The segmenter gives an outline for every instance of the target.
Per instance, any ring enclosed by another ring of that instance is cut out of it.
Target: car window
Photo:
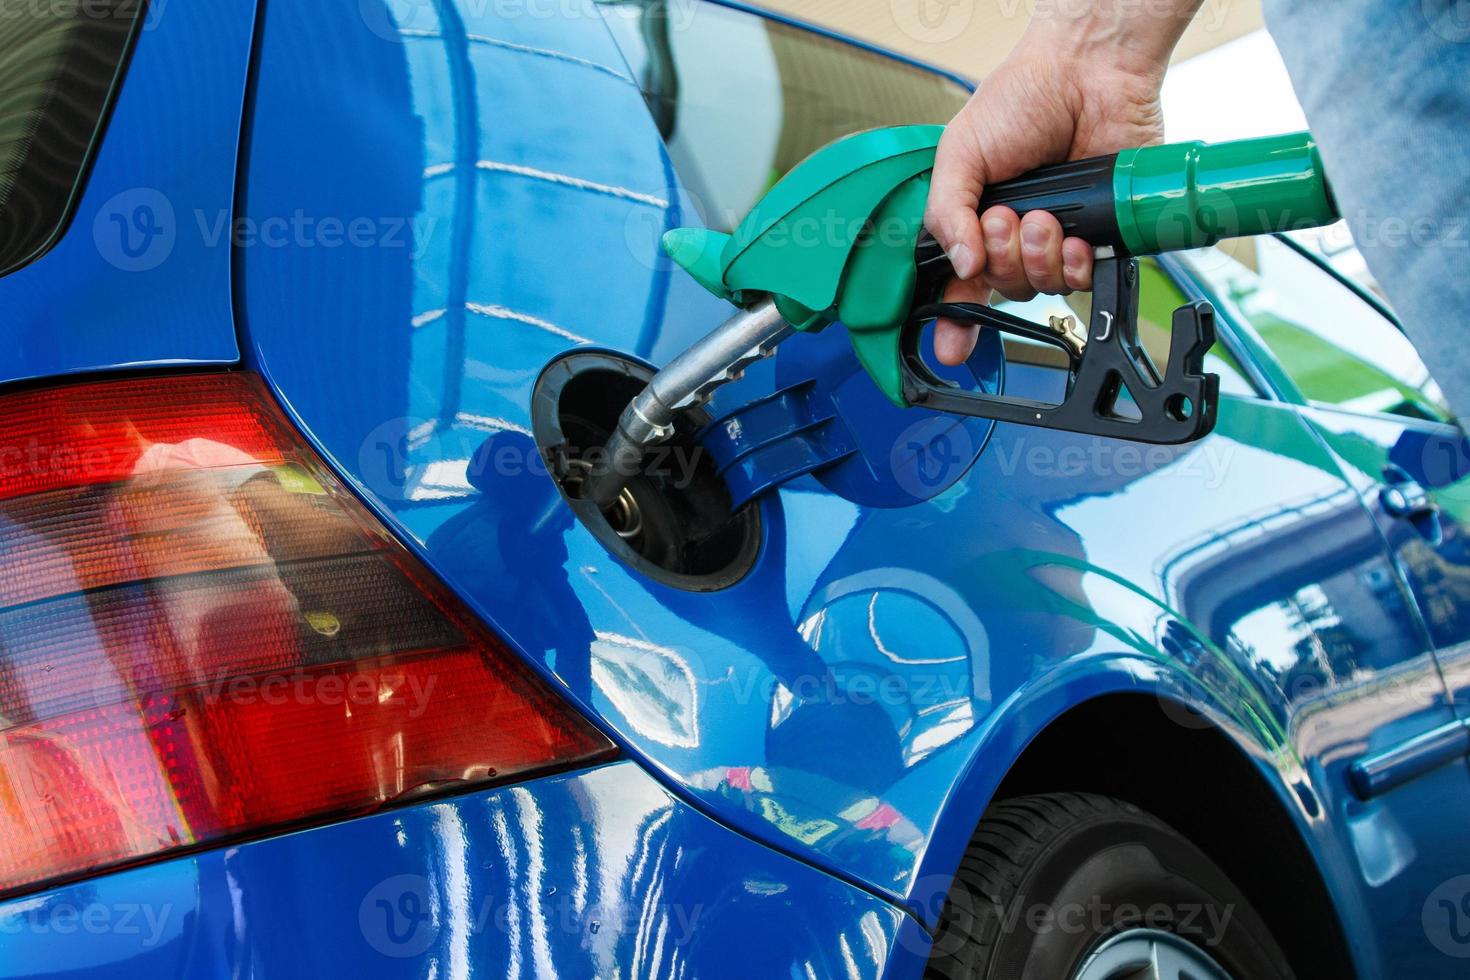
[[[90,2],[6,3],[0,17],[0,276],[38,256],[54,241],[66,221],[78,189],[143,0],[94,0]]]
[[[841,136],[890,124],[947,123],[968,97],[968,89],[947,77],[842,41],[753,14],[712,4],[650,0],[605,0],[599,5],[658,123],[680,177],[709,227],[729,232],[779,178],[813,151]]]
[[[1367,264],[1366,259],[1357,246],[1346,221],[1340,220],[1330,225],[1316,228],[1297,229],[1286,232],[1286,237],[1336,273],[1370,295],[1386,308],[1391,308],[1391,304]]]
[[[1169,275],[1153,259],[1140,259],[1138,331],[1140,342],[1161,372],[1169,360],[1173,311],[1189,301]],[[1006,301],[995,304],[998,308],[1044,325],[1051,316],[1073,314],[1085,325],[1091,318],[1091,293],[1074,293],[1066,297],[1041,296],[1024,303]],[[1221,394],[1248,396],[1259,394],[1235,356],[1223,342],[1218,341],[1204,357],[1204,371],[1219,375]],[[1056,348],[1018,338],[1006,337],[1007,363],[1066,368],[1066,358]],[[1052,395],[1053,401],[1061,398],[1062,390],[1059,386]]]
[[[1371,303],[1298,250],[1274,237],[1231,240],[1187,255],[1189,265],[1216,298],[1260,337],[1304,397],[1313,403],[1359,412],[1384,414],[1446,422],[1452,417],[1437,385],[1403,332]]]

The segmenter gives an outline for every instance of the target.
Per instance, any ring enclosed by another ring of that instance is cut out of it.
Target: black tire
[[[1100,944],[1128,929],[1149,928],[1171,933],[1199,947],[1235,980],[1290,980],[1293,974],[1263,921],[1225,874],[1200,850],[1161,821],[1127,803],[1092,794],[1058,793],[1013,798],[993,804],[985,813],[956,874],[942,913],[925,977],[932,980],[1067,980]]]

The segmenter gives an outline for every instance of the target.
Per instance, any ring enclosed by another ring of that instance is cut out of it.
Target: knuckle
[[[1040,257],[1036,260],[1028,263],[1026,269],[1028,279],[1034,287],[1047,292],[1055,292],[1064,287],[1063,279],[1060,268],[1047,257]]]
[[[1009,292],[1024,290],[1030,288],[1029,283],[1024,270],[1018,267],[1011,267],[1002,271],[998,270],[991,278],[993,287],[1010,298]]]
[[[1023,277],[1024,271],[1009,253],[1003,252],[991,253],[988,258],[987,267],[987,275],[992,281],[1007,284],[1013,283]]]

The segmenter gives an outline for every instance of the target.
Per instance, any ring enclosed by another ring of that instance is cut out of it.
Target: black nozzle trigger
[[[1218,405],[1218,376],[1203,372],[1203,358],[1215,341],[1214,309],[1206,300],[1181,306],[1174,313],[1168,363],[1161,373],[1137,338],[1138,263],[1136,259],[1116,257],[1097,260],[1094,269],[1093,308],[1085,344],[1079,352],[1055,331],[980,303],[926,303],[915,310],[899,337],[905,399],[912,405],[964,415],[1155,444],[1177,444],[1197,440],[1214,429]],[[1070,362],[1066,395],[1059,405],[1000,394],[967,391],[938,378],[924,361],[920,347],[923,324],[938,317],[973,323],[1047,343],[1067,351]],[[1137,409],[1137,416],[1119,411],[1119,402],[1125,387]]]

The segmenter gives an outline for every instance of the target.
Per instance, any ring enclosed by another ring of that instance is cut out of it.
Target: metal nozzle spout
[[[628,482],[639,473],[647,449],[673,436],[677,415],[705,403],[716,388],[740,377],[747,366],[769,355],[792,330],[771,301],[765,300],[733,316],[670,362],[626,407],[595,468],[583,485],[583,496],[605,511],[614,505]]]

